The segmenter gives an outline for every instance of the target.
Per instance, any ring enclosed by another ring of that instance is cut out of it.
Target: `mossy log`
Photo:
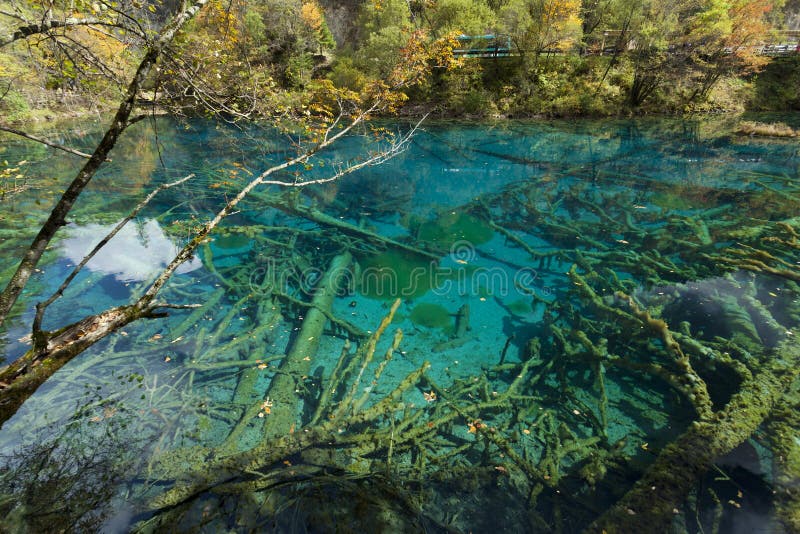
[[[312,306],[306,311],[301,328],[270,386],[267,395],[272,404],[264,428],[265,438],[272,438],[287,434],[298,421],[297,412],[299,405],[298,378],[309,374],[312,360],[316,354],[332,306],[333,300],[340,288],[340,283],[348,271],[352,260],[352,255],[348,252],[344,252],[334,257],[314,292]]]
[[[312,447],[334,448],[359,446],[363,454],[382,446],[379,440],[369,440],[369,434],[360,433],[355,435],[338,431],[342,427],[357,427],[364,424],[371,424],[391,411],[395,410],[402,395],[410,388],[417,384],[431,365],[425,361],[422,366],[405,377],[393,391],[376,404],[343,420],[330,420],[264,441],[254,448],[231,456],[208,459],[198,462],[194,470],[182,471],[183,476],[171,489],[143,504],[145,508],[155,513],[167,511],[189,501],[205,491],[230,483],[240,482],[243,477],[265,478],[269,476],[268,468],[278,462]]]
[[[778,519],[787,532],[800,532],[800,443],[797,438],[797,430],[800,426],[800,384],[796,383],[793,390],[783,398],[773,411],[765,426],[766,434],[774,454],[775,472],[775,505]]]
[[[252,358],[244,362],[250,364],[244,368],[239,375],[232,399],[233,404],[241,407],[241,415],[238,422],[219,448],[224,451],[234,452],[242,448],[242,437],[245,431],[257,415],[263,401],[257,402],[261,394],[257,386],[264,362],[264,358],[258,359],[256,364]],[[268,340],[274,329],[283,318],[278,307],[274,303],[273,298],[269,298],[266,305],[259,306],[258,322],[261,324],[255,330],[261,330],[264,341]],[[278,359],[285,358],[282,354]]]
[[[587,529],[587,533],[618,532],[666,532],[673,517],[681,512],[684,501],[697,482],[719,457],[729,452],[750,437],[768,416],[773,408],[800,373],[797,368],[800,358],[800,347],[793,343],[785,343],[772,358],[764,362],[760,372],[744,383],[739,392],[732,397],[729,403],[710,420],[694,422],[684,434],[663,449],[644,475],[622,499],[599,518]]]
[[[288,202],[284,199],[276,200],[267,198],[265,203],[273,207],[291,215],[307,219],[320,225],[333,228],[347,235],[352,235],[391,248],[398,249],[436,261],[440,260],[441,254],[432,252],[389,238],[380,235],[331,216],[313,207],[303,205],[293,201]]]

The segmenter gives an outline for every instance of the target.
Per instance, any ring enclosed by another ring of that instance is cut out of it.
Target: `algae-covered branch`
[[[152,321],[130,323],[64,366],[6,423],[0,436],[29,444],[38,431],[70,451],[85,451],[85,438],[107,430],[109,445],[93,451],[125,489],[125,497],[92,504],[98,517],[144,531],[178,527],[308,529],[335,524],[390,531],[486,531],[498,529],[550,532],[724,529],[747,513],[796,530],[796,418],[800,287],[797,283],[797,180],[753,159],[755,153],[777,165],[758,140],[731,137],[698,143],[688,155],[687,140],[660,121],[656,130],[631,122],[623,133],[576,132],[572,126],[510,125],[508,131],[431,123],[397,159],[339,180],[290,191],[254,190],[191,251],[197,256],[159,289],[164,302],[200,304]],[[218,165],[153,199],[145,211],[162,225],[138,226],[139,240],[159,242],[146,228],[166,228],[173,239],[186,235],[185,212],[219,213],[206,190],[236,190],[259,175],[224,153]],[[45,478],[66,495],[92,480],[58,476],[52,462],[37,482],[18,460],[1,481],[3,515],[28,526],[54,505],[29,497]],[[102,306],[148,292],[148,284],[88,262],[77,283]],[[48,313],[68,317],[79,293],[67,288]],[[792,146],[769,141],[781,161],[796,161]],[[126,442],[135,443],[137,455],[114,460],[114,450]],[[704,161],[702,181],[691,182],[695,158]],[[564,163],[562,147],[569,145],[574,162]],[[547,145],[558,134],[558,151]],[[666,170],[652,169],[656,158]]]

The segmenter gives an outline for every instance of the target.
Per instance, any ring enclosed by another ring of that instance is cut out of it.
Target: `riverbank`
[[[800,56],[776,57],[758,73],[745,76],[730,76],[719,81],[703,101],[687,103],[680,88],[665,86],[639,106],[632,106],[626,101],[624,84],[628,81],[618,73],[599,83],[600,64],[582,74],[566,73],[535,91],[526,93],[519,87],[508,85],[510,78],[490,62],[475,73],[475,64],[464,71],[437,76],[434,72],[433,81],[425,87],[416,87],[409,91],[409,100],[396,114],[403,118],[418,118],[426,115],[432,118],[476,120],[579,118],[631,118],[641,116],[679,116],[730,113],[800,111]],[[33,126],[76,119],[99,117],[117,108],[119,102],[112,92],[106,91],[100,96],[83,91],[52,90],[30,86],[12,91],[2,102],[6,126]],[[458,88],[463,81],[476,75],[480,78],[468,89]],[[289,101],[302,94],[305,89],[285,90]]]

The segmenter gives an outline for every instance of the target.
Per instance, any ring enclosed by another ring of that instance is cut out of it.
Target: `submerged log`
[[[775,501],[776,515],[786,532],[800,532],[800,443],[796,436],[797,430],[800,426],[800,399],[798,395],[800,384],[796,384],[775,408],[765,426],[765,431],[773,452],[775,488]]]
[[[249,364],[239,375],[232,401],[234,405],[242,406],[241,417],[225,440],[220,446],[220,454],[223,455],[235,452],[246,447],[244,443],[243,436],[251,423],[261,410],[261,402],[256,402],[262,393],[256,389],[264,359],[258,359],[259,363],[247,362]],[[258,317],[259,327],[263,332],[266,339],[283,318],[279,307],[275,304],[274,297],[270,297],[265,305],[261,305]]]
[[[697,482],[712,466],[716,459],[729,452],[750,437],[769,415],[773,408],[800,373],[797,368],[800,358],[800,347],[790,342],[782,345],[772,358],[764,363],[759,373],[743,383],[739,392],[733,396],[728,404],[710,420],[694,422],[684,434],[663,449],[645,474],[621,500],[598,519],[586,530],[590,533],[613,532],[666,532],[673,517],[681,511],[684,501]]]
[[[269,411],[264,427],[265,438],[272,438],[288,434],[293,425],[297,423],[297,411],[300,406],[297,400],[300,395],[299,380],[310,373],[311,362],[318,349],[334,298],[339,290],[341,281],[348,272],[353,256],[348,252],[344,252],[334,257],[315,291],[311,306],[306,312],[301,328],[270,386],[265,401]]]
[[[446,341],[436,344],[432,349],[433,352],[442,352],[452,350],[463,345],[472,339],[467,333],[470,328],[470,311],[469,304],[462,305],[454,316],[454,332],[452,338]]]
[[[437,262],[441,257],[442,253],[434,253],[375,233],[331,216],[313,207],[303,205],[294,201],[288,202],[282,198],[278,200],[269,197],[263,201],[272,207],[294,216],[304,218],[320,225],[333,228],[347,235],[355,236],[387,247],[402,250]]]

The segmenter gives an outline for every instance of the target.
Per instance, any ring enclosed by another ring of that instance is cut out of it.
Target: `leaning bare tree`
[[[30,395],[61,366],[90,346],[127,324],[138,319],[164,316],[164,309],[188,306],[157,301],[158,294],[179,266],[191,257],[223,219],[252,191],[259,186],[299,187],[333,181],[366,166],[378,164],[403,151],[417,126],[404,133],[382,133],[378,148],[357,161],[340,162],[327,177],[302,179],[303,173],[313,168],[320,153],[344,137],[351,134],[374,113],[391,109],[403,100],[402,90],[426,74],[431,61],[446,62],[452,45],[448,40],[438,42],[432,47],[423,45],[424,35],[412,35],[400,63],[386,80],[377,82],[358,94],[329,87],[323,99],[314,104],[318,115],[299,120],[293,125],[299,128],[296,156],[281,164],[269,168],[241,188],[211,220],[202,226],[136,302],[106,310],[50,332],[44,331],[41,327],[45,309],[59,297],[83,265],[128,221],[132,218],[157,191],[152,194],[111,232],[78,266],[51,298],[39,304],[32,328],[33,346],[25,355],[0,371],[0,422],[7,420]],[[29,253],[37,261],[57,228],[63,223],[66,212],[57,212],[58,206],[45,226],[56,225],[52,232],[39,232],[49,237],[41,242],[41,250],[36,249],[39,237]],[[187,78],[195,95],[213,106],[221,101],[215,93],[206,90],[201,80]],[[115,123],[111,128],[116,134],[107,134],[87,165],[93,162],[97,164],[92,174],[102,163],[109,150],[102,149],[110,135],[115,140],[119,133]],[[125,110],[125,122],[129,120],[135,97],[130,91],[118,114]],[[287,170],[297,171],[295,181],[273,180],[274,174]],[[79,193],[91,177],[82,172],[76,179],[82,185],[75,190]],[[23,263],[17,274],[23,271],[25,281],[35,263]],[[77,196],[65,200],[70,207]],[[161,187],[169,187],[181,181]]]
[[[0,39],[1,47],[32,36],[45,36],[63,50],[77,54],[88,54],[90,62],[102,69],[107,69],[100,60],[82,45],[71,38],[70,29],[78,27],[101,27],[108,26],[124,30],[132,38],[137,38],[144,41],[143,55],[133,76],[129,82],[115,114],[101,141],[64,192],[24,255],[16,271],[0,295],[0,324],[3,323],[22,292],[48,245],[61,227],[66,224],[66,218],[79,196],[108,158],[109,154],[126,128],[142,117],[133,116],[137,100],[151,71],[180,30],[209,0],[197,0],[192,3],[184,2],[178,12],[154,34],[150,35],[134,17],[119,10],[110,3],[104,17],[79,18],[68,16],[69,8],[57,13],[49,3],[39,11],[40,20],[30,21],[19,15],[21,25],[9,35]],[[6,127],[4,131],[17,132]]]

